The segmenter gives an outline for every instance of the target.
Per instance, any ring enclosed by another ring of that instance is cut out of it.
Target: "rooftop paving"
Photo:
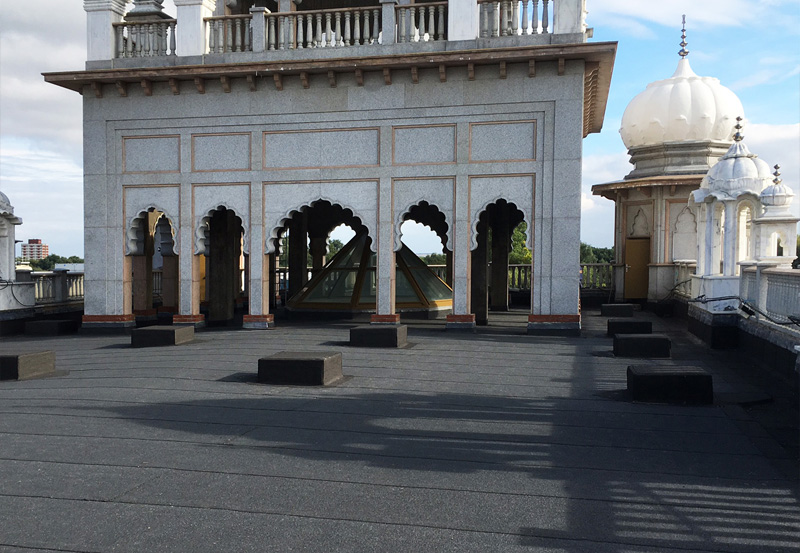
[[[699,365],[714,375],[715,405],[706,407],[632,403],[625,392],[627,366],[644,362],[613,357],[603,317],[588,311],[581,338],[524,336],[525,315],[505,314],[475,334],[445,331],[439,322],[414,323],[409,329],[410,346],[399,350],[349,347],[349,323],[284,323],[270,331],[215,330],[197,333],[195,341],[181,346],[133,349],[128,336],[3,337],[0,351],[55,350],[58,368],[70,374],[48,379],[0,383],[0,551],[150,552],[154,551],[541,552],[579,553],[716,552],[797,552],[800,541],[797,442],[797,391],[760,375],[753,361],[736,352],[711,351],[685,332],[685,323],[636,313],[673,340],[673,358],[648,361],[658,365]],[[342,351],[345,380],[333,388],[258,385],[257,359],[282,350]]]

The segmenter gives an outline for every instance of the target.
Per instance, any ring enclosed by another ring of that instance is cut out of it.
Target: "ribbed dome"
[[[751,153],[745,144],[740,141],[735,141],[731,146],[726,154],[711,168],[701,184],[701,188],[707,188],[710,192],[735,197],[747,192],[758,195],[773,182],[769,166],[756,155]]]
[[[620,131],[623,141],[628,149],[671,142],[696,141],[731,141],[736,117],[743,115],[743,107],[738,97],[715,78],[697,76],[692,70],[687,59],[682,57],[672,78],[653,82],[630,102],[623,115]]]
[[[760,194],[760,198],[761,202],[767,209],[772,208],[776,208],[780,209],[791,205],[794,197],[794,194],[790,187],[783,184],[780,178],[779,166],[776,164],[773,183],[762,190]]]

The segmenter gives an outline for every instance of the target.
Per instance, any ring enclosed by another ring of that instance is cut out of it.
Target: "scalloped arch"
[[[328,202],[332,205],[337,205],[344,210],[348,210],[367,230],[370,237],[376,236],[375,230],[358,212],[355,208],[342,202],[334,200],[326,196],[320,196],[315,199],[310,201],[305,201],[288,210],[279,220],[277,225],[270,229],[265,245],[265,254],[273,254],[276,250],[276,241],[278,238],[279,232],[294,215],[307,207],[311,207],[315,204],[322,201]],[[370,240],[370,250],[377,253],[377,240]]]
[[[447,238],[447,244],[450,244],[452,250],[453,239],[452,232],[453,226],[448,217],[447,213],[434,203],[431,203],[426,200],[418,200],[410,202],[403,209],[398,211],[398,216],[395,221],[394,246],[394,251],[398,251],[403,247],[401,242],[402,236],[401,227],[405,221],[404,217],[415,207],[421,205],[423,202],[430,206],[435,207],[440,214],[444,217],[444,221],[447,226],[447,230],[445,234]]]
[[[505,200],[509,205],[513,205],[516,209],[523,213],[523,220],[526,224],[525,237],[526,235],[525,247],[532,251],[532,234],[531,229],[533,228],[532,221],[532,216],[528,209],[518,206],[515,202],[509,201],[501,196],[498,196],[484,203],[477,211],[472,212],[477,216],[473,216],[471,222],[470,251],[474,251],[478,247],[477,240],[477,226],[479,223],[480,214],[487,210],[489,206],[501,200]]]
[[[149,204],[145,207],[138,210],[136,215],[130,219],[126,228],[126,255],[143,255],[143,237],[139,237],[137,221],[142,220],[145,214],[152,211],[160,211],[169,222],[173,240],[173,255],[178,255],[176,248],[178,241],[178,227],[175,223],[176,219],[166,210],[156,204]]]
[[[209,224],[214,212],[223,209],[231,211],[242,221],[242,227],[243,231],[242,240],[242,252],[249,255],[249,230],[242,217],[236,210],[224,202],[218,202],[216,206],[207,211],[204,215],[198,218],[198,222],[194,231],[194,240],[195,244],[194,255],[206,255],[208,246],[208,236]]]

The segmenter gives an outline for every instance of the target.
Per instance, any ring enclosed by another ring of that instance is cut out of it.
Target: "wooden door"
[[[626,240],[625,253],[625,260],[624,299],[646,299],[648,294],[649,280],[650,242],[649,238],[630,238]]]

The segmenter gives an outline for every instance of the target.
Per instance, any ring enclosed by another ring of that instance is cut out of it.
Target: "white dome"
[[[742,194],[747,193],[758,195],[767,187],[772,184],[772,176],[769,166],[756,155],[751,153],[744,143],[739,140],[733,143],[727,153],[711,168],[701,184],[701,188],[707,188],[709,192],[721,196],[737,197]]]
[[[776,208],[779,210],[791,205],[793,201],[794,195],[793,191],[787,186],[783,184],[780,178],[779,166],[777,164],[775,168],[773,184],[769,185],[761,191],[760,198],[761,202],[767,209],[772,208]]]
[[[731,141],[736,117],[744,115],[741,102],[733,92],[720,84],[717,78],[697,76],[692,70],[687,59],[682,57],[672,78],[653,82],[630,102],[623,115],[620,131],[623,141],[628,149],[671,142],[696,141]]]

